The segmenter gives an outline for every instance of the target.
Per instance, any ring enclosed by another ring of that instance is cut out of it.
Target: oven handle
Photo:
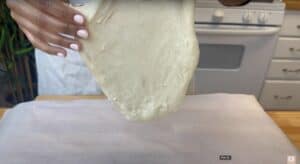
[[[273,35],[279,33],[280,29],[279,27],[266,27],[258,29],[252,29],[250,28],[246,29],[234,28],[224,29],[220,29],[204,27],[196,27],[196,33],[198,34],[202,34],[219,35]]]

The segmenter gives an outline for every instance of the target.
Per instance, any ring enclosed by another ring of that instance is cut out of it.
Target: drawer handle
[[[300,52],[300,49],[292,48],[288,49],[292,52]]]
[[[300,69],[292,70],[286,68],[281,70],[283,71],[281,72],[288,73],[300,73]]]
[[[300,29],[300,25],[297,25],[297,29]]]
[[[274,98],[276,100],[292,100],[293,98],[293,96],[281,96],[275,95]]]

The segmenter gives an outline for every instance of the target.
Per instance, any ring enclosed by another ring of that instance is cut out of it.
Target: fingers
[[[62,33],[74,36],[77,36],[82,38],[85,39],[88,37],[88,33],[87,29],[83,26],[76,25],[69,23],[64,19],[58,19],[48,14],[44,11],[38,9],[31,5],[25,1],[18,1],[18,4],[14,4],[16,0],[7,0],[11,3],[10,6],[12,7],[12,11],[21,16],[28,21],[33,23],[44,31],[48,31],[54,33]],[[50,6],[54,5],[55,6],[57,6],[55,2],[53,1]],[[40,0],[35,0],[35,2],[40,2],[39,4],[41,4]],[[48,11],[49,10],[53,9],[49,7]],[[43,3],[46,7],[46,2],[45,4]],[[59,3],[63,3],[61,2],[56,2]]]
[[[26,0],[27,2],[43,11],[47,12],[47,14],[49,14],[61,20],[65,20],[67,23],[77,25],[84,25],[86,21],[84,16],[79,12],[72,8],[68,6],[61,0]]]
[[[70,39],[63,38],[62,36],[56,35],[46,32],[41,33],[37,27],[29,22],[24,22],[22,17],[21,17],[17,14],[13,12],[11,14],[13,18],[19,22],[20,22],[19,25],[20,29],[24,32],[28,39],[33,45],[35,47],[41,49],[41,50],[53,55],[61,56],[62,57],[66,56],[66,50],[60,47],[56,47],[52,45],[50,45],[50,43],[58,45],[64,45],[69,48],[71,44],[80,44]],[[79,45],[78,48],[79,50]]]
[[[66,56],[66,51],[62,47],[70,48],[77,51],[81,50],[82,46],[76,37],[73,37],[76,39],[71,39],[65,35],[60,35],[63,34],[78,36],[84,38],[88,38],[88,33],[84,26],[85,25],[78,25],[78,22],[62,20],[65,13],[69,13],[69,15],[63,19],[70,17],[75,14],[75,15],[80,14],[62,3],[61,0],[53,0],[49,1],[45,0],[26,0],[7,0],[7,4],[11,9],[11,14],[25,34],[35,47],[40,49],[50,54],[54,54],[60,56]],[[64,8],[60,6],[63,6],[70,10],[63,12]],[[59,19],[55,17],[63,17]],[[54,14],[58,12],[61,14]],[[38,5],[41,8],[37,8]],[[45,11],[40,10],[44,9]]]
[[[20,27],[27,37],[28,39],[33,45],[35,47],[42,50],[43,51],[49,54],[55,55],[54,54],[60,57],[65,57],[66,55],[66,53],[64,49],[57,47],[52,46],[45,42],[46,41],[41,40],[38,38],[37,38],[30,32],[25,28],[21,26]]]
[[[42,38],[47,38],[46,40],[50,43],[52,43],[56,45],[60,45],[60,46],[72,49],[76,51],[80,51],[81,49],[81,43],[80,45],[79,41],[70,39],[62,36],[60,35],[55,35],[51,33],[46,32],[45,34],[44,32],[44,37]]]

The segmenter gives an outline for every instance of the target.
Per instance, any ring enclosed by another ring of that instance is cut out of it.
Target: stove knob
[[[243,21],[246,23],[250,23],[252,21],[253,17],[252,13],[248,12],[246,12],[243,16]]]
[[[264,24],[267,23],[268,19],[267,15],[265,13],[261,13],[258,18],[258,23]]]
[[[222,9],[218,9],[214,12],[213,19],[215,21],[221,22],[224,18],[225,15],[223,10]]]

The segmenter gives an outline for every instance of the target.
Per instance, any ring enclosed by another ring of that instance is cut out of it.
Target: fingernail
[[[63,57],[64,59],[65,55],[63,53],[60,52],[58,53],[57,54],[58,57]]]
[[[82,38],[87,39],[89,34],[88,34],[87,30],[84,30],[82,29],[77,31],[77,35]]]
[[[82,25],[84,22],[84,17],[82,15],[76,14],[73,18],[74,21],[78,24]]]
[[[79,50],[79,46],[80,45],[76,44],[72,43],[74,44],[70,44],[70,48],[77,51]]]

